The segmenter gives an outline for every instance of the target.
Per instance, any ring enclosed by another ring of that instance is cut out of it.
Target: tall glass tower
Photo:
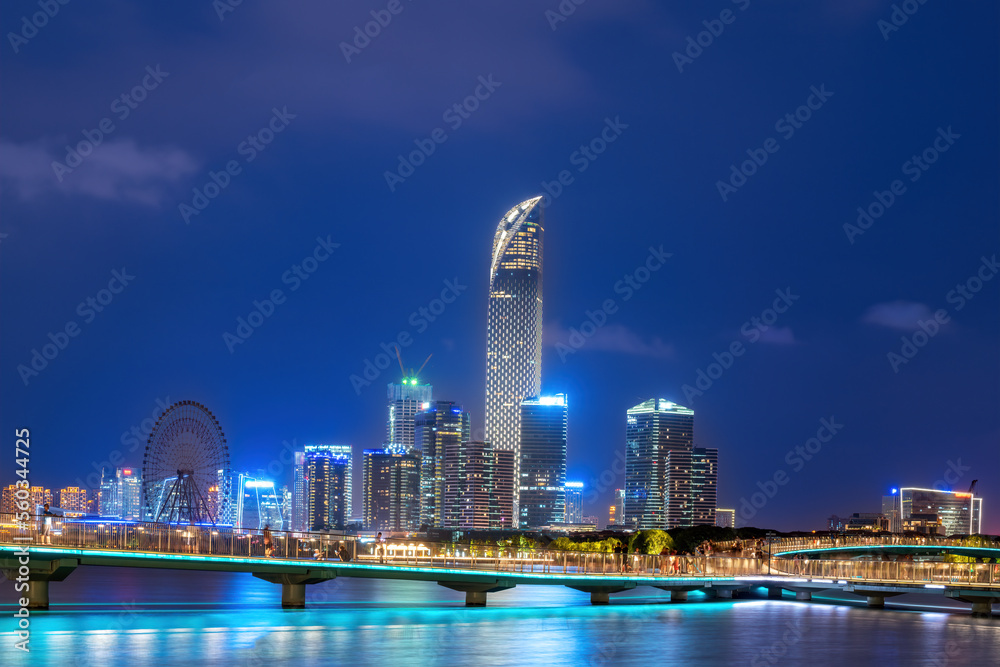
[[[459,405],[449,401],[437,401],[432,403],[425,403],[414,419],[414,435],[415,449],[421,454],[420,493],[420,523],[432,527],[444,526],[445,510],[445,458],[448,448],[459,448],[470,439],[470,416]]]
[[[667,485],[669,454],[679,458],[686,455],[685,469],[690,470],[690,457],[693,445],[694,412],[690,409],[662,399],[650,399],[627,410],[626,441],[626,477],[624,519],[623,524],[638,529],[665,529],[670,527],[667,510],[672,500],[679,501],[681,496]]]
[[[521,404],[521,417],[519,497],[520,527],[531,528],[566,522],[565,518],[567,439],[567,400],[564,394],[525,399]]]
[[[515,465],[515,480],[520,480],[520,405],[523,398],[539,396],[541,387],[542,318],[542,296],[543,214],[542,197],[536,197],[525,201],[510,209],[498,223],[494,239],[491,259],[487,335],[487,352],[485,437],[497,451],[513,451]],[[515,481],[513,517],[518,517],[518,485]]]
[[[387,388],[388,406],[387,432],[385,442],[393,448],[408,451],[414,448],[414,419],[417,413],[422,409],[422,404],[432,402],[432,386],[427,383],[421,383],[417,377],[404,377],[400,383],[390,383]]]

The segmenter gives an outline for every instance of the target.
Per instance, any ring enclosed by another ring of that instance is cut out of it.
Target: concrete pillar
[[[715,589],[715,594],[717,598],[726,599],[733,599],[733,590],[729,589]]]
[[[591,604],[596,605],[604,605],[609,604],[610,598],[609,593],[605,591],[601,592],[597,591],[593,591],[590,596]]]
[[[984,617],[992,617],[992,603],[988,600],[984,601],[972,602],[972,613],[973,617],[983,616]]]
[[[291,608],[305,608],[306,594],[305,584],[282,583],[281,606],[286,609]]]
[[[773,599],[782,599],[782,588],[768,587],[768,598]]]
[[[470,591],[472,590],[466,592],[466,607],[485,607],[487,600],[487,593],[484,591]]]
[[[874,595],[867,595],[867,606],[871,608],[883,608],[885,604],[885,600],[884,596]]]
[[[679,602],[688,600],[688,591],[679,591],[675,590],[671,592],[671,601]]]
[[[29,610],[47,610],[49,607],[49,581],[45,580],[28,580],[28,598],[29,602],[28,607]]]
[[[809,591],[796,591],[796,600],[807,601],[811,600],[812,593]]]

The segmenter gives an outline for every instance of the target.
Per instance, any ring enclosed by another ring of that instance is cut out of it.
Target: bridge
[[[702,591],[714,597],[731,598],[735,592],[765,587],[770,597],[781,597],[784,590],[794,593],[797,600],[807,601],[817,592],[839,590],[866,598],[869,607],[883,607],[886,598],[907,593],[936,593],[971,604],[973,615],[991,616],[994,603],[1000,603],[1000,562],[966,562],[863,560],[841,558],[845,548],[924,547],[928,545],[773,544],[771,557],[759,558],[723,554],[706,557],[634,555],[623,558],[615,554],[559,551],[498,546],[398,541],[381,546],[343,535],[218,530],[159,524],[65,522],[55,529],[0,527],[0,569],[11,581],[27,583],[28,609],[48,609],[50,582],[62,581],[80,566],[110,566],[248,573],[281,587],[281,605],[286,608],[305,607],[307,586],[342,577],[429,581],[465,594],[466,606],[485,606],[488,594],[523,585],[561,585],[589,594],[592,604],[608,604],[611,595],[645,585],[669,592],[671,601],[684,601],[691,591]],[[808,552],[809,560],[793,558]]]

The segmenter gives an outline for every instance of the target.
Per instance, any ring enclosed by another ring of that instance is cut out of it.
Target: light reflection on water
[[[928,665],[1000,665],[1000,617],[973,620],[964,605],[953,607],[961,612],[876,610],[854,605],[766,600],[710,600],[693,593],[688,603],[669,603],[667,593],[644,587],[613,597],[615,605],[591,607],[588,595],[560,587],[522,586],[489,596],[489,608],[464,608],[464,595],[426,582],[339,579],[307,588],[308,610],[281,611],[279,587],[247,575],[108,568],[80,568],[65,581],[51,584],[52,611],[32,615],[31,656],[12,650],[13,634],[6,634],[0,664],[65,665],[272,665],[281,664],[426,665],[597,664],[620,665],[771,665],[775,664]],[[943,597],[922,600],[946,607]],[[5,583],[4,603],[15,597]]]

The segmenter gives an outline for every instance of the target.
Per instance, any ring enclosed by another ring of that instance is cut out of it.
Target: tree
[[[633,535],[629,545],[630,551],[635,553],[652,554],[659,554],[663,548],[670,549],[674,548],[674,542],[670,535],[666,532],[658,529],[640,530]]]

